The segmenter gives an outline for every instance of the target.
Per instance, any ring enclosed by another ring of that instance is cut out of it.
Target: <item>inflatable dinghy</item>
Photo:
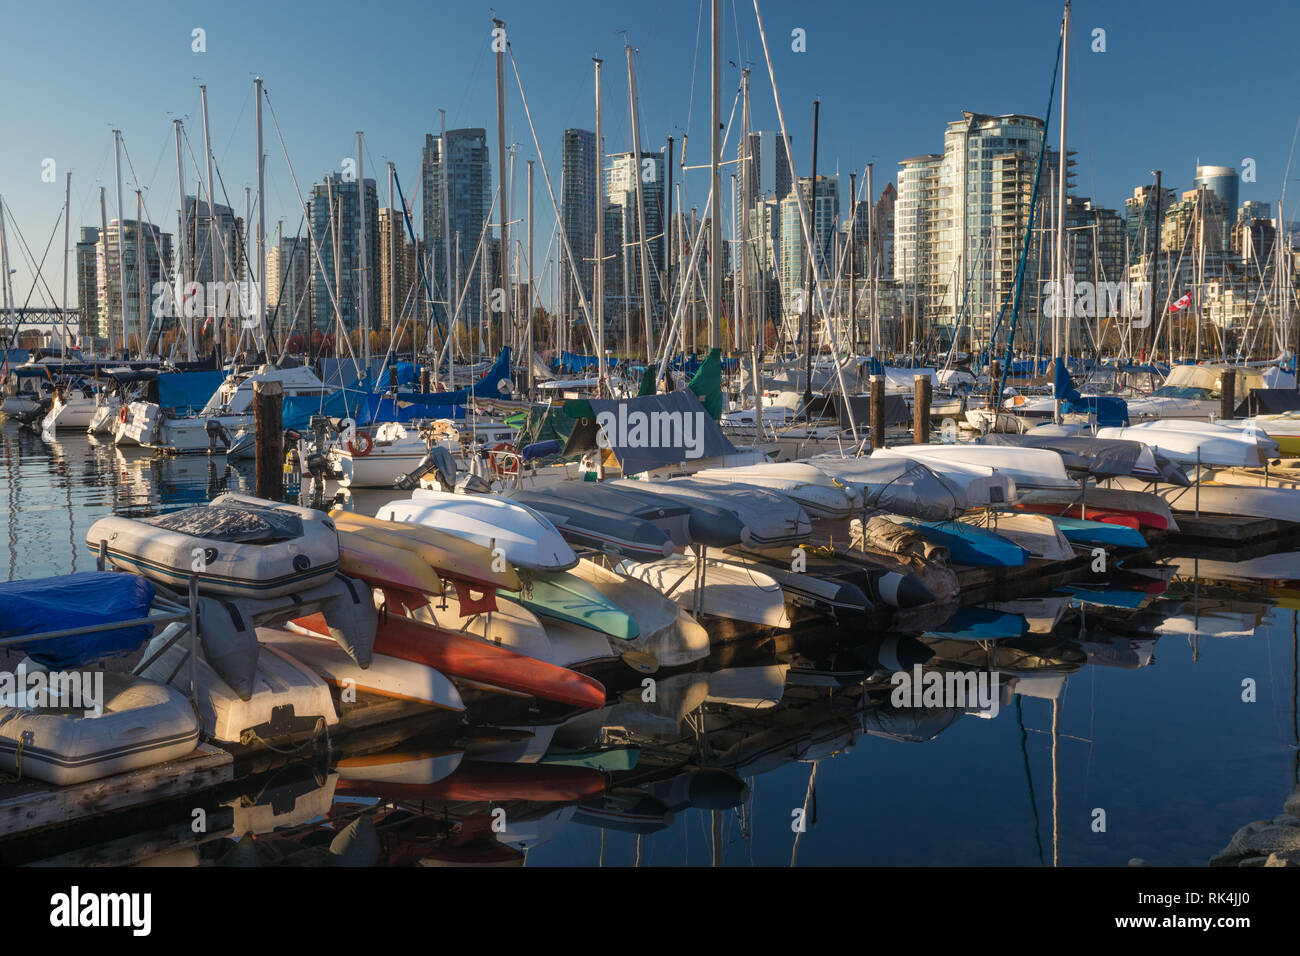
[[[195,663],[199,715],[204,738],[225,743],[243,743],[310,734],[339,722],[329,687],[310,667],[275,647],[265,646],[258,655],[252,683],[247,698],[237,694],[201,655]],[[187,640],[174,641],[166,646],[182,625],[173,624],[161,632],[149,645],[139,675],[168,684],[176,689],[189,691],[190,658]]]
[[[160,683],[123,673],[96,671],[103,679],[102,709],[98,716],[92,711],[71,711],[61,708],[0,707],[0,770],[12,774],[22,770],[20,775],[64,787],[177,759],[192,753],[199,741],[199,724],[185,695]]]
[[[197,506],[143,520],[111,515],[96,522],[88,531],[86,541],[91,550],[98,550],[101,541],[107,542],[107,558],[113,565],[175,588],[186,588],[191,575],[197,573],[200,593],[238,597],[281,597],[327,581],[339,567],[338,539],[333,522],[319,511],[226,494],[206,506]]]

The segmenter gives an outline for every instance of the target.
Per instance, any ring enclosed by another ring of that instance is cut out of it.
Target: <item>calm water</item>
[[[482,860],[493,799],[507,810],[506,843],[527,849],[528,865],[785,864],[926,864],[1122,865],[1136,855],[1157,864],[1201,866],[1247,822],[1276,816],[1298,781],[1296,609],[1300,593],[1258,582],[1226,585],[1197,577],[1197,566],[1184,562],[1166,588],[1101,593],[1099,605],[1059,597],[1062,614],[1055,628],[1033,613],[1029,635],[985,645],[933,636],[904,639],[906,653],[929,657],[927,668],[997,668],[1005,695],[996,718],[943,709],[894,710],[880,661],[882,636],[824,629],[758,646],[721,650],[693,672],[663,679],[655,705],[639,701],[639,677],[629,672],[606,683],[631,698],[596,715],[533,728],[533,747],[481,729],[452,740],[412,740],[395,749],[412,760],[436,752],[467,761],[431,790],[374,790],[403,808],[376,812],[373,795],[359,796],[347,765],[311,776],[291,769],[256,778],[242,804],[292,791],[299,809],[317,808],[271,839],[259,837],[259,852],[314,863],[347,824],[363,814],[382,834],[368,858],[381,864],[472,855]],[[94,520],[111,512],[148,515],[203,501],[222,491],[248,491],[252,472],[201,457],[161,460],[68,434],[54,443],[9,424],[0,433],[0,499],[6,511],[0,579],[39,577],[95,567],[83,537]],[[529,764],[546,746],[596,741],[602,725],[605,742],[639,747],[636,769],[615,773],[616,799],[578,804],[561,792],[584,772]],[[207,862],[237,851],[231,838],[219,838],[183,851]],[[485,780],[472,794],[437,788],[476,775]],[[690,790],[683,772],[721,767]],[[666,801],[636,806],[634,786]],[[773,707],[745,706],[763,695],[781,698]],[[1246,680],[1254,683],[1256,701],[1242,701]],[[796,810],[808,821],[801,835],[793,830]]]

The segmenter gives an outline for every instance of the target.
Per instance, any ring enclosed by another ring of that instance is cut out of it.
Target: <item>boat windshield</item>
[[[1203,401],[1220,401],[1220,390],[1197,387],[1164,385],[1151,393],[1151,397],[1170,398]]]

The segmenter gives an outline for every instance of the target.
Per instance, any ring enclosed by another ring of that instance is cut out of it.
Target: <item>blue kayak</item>
[[[926,632],[926,636],[958,640],[990,640],[1019,638],[1028,632],[1028,621],[1023,615],[986,608],[974,607],[962,609],[953,614],[943,625]]]
[[[968,565],[995,567],[1019,567],[1025,564],[1029,554],[1026,550],[1007,538],[982,528],[960,522],[931,522],[894,515],[891,520],[912,527],[933,543],[948,547],[953,562]]]
[[[1060,590],[1070,593],[1077,602],[1098,606],[1123,609],[1137,609],[1151,595],[1145,591],[1103,586],[1067,585]]]
[[[1068,541],[1072,543],[1129,548],[1145,548],[1147,544],[1146,540],[1138,530],[1122,525],[1076,518],[1051,516],[1053,521]]]

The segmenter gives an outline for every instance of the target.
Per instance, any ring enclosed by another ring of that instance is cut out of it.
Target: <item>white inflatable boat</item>
[[[87,545],[95,552],[102,541],[107,542],[107,558],[111,564],[175,588],[185,588],[191,574],[197,574],[201,593],[237,597],[282,597],[325,582],[338,570],[338,540],[333,521],[318,511],[226,494],[207,506],[192,507],[145,520],[116,516],[99,519],[87,532]]]
[[[185,695],[154,681],[118,672],[94,672],[103,676],[102,712],[12,706],[0,708],[0,770],[57,785],[67,786],[142,768],[186,756],[194,750],[199,740],[199,724]]]

